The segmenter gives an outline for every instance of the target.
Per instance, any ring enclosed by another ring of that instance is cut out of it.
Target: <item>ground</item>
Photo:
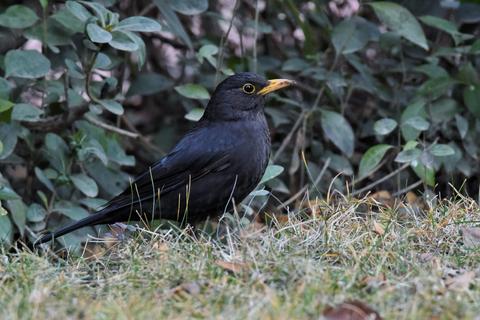
[[[319,319],[329,306],[335,307],[348,300],[357,300],[377,311],[384,319],[473,319],[480,314],[480,231],[477,227],[480,210],[474,200],[460,198],[450,202],[432,200],[426,203],[411,203],[406,206],[396,203],[384,203],[380,206],[370,199],[348,199],[332,201],[312,201],[301,211],[292,212],[287,216],[275,216],[269,225],[253,223],[240,230],[226,229],[220,237],[207,237],[198,232],[162,231],[157,234],[146,230],[136,232],[127,240],[119,242],[107,241],[85,250],[82,256],[73,255],[63,258],[51,251],[39,252],[20,250],[0,255],[0,308],[4,317],[14,319],[156,319],[175,318],[282,319]]]

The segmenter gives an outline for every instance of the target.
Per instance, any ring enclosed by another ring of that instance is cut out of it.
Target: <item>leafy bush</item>
[[[18,238],[33,240],[36,233],[85,216],[128,185],[129,178],[163,155],[190,125],[183,118],[194,121],[200,118],[211,91],[222,77],[237,71],[250,70],[272,77],[286,77],[298,80],[298,88],[272,98],[266,110],[272,129],[273,148],[272,163],[286,167],[271,166],[265,184],[283,200],[308,189],[311,195],[323,196],[331,185],[342,193],[353,186],[353,196],[374,189],[386,189],[399,194],[414,188],[431,188],[446,194],[450,193],[449,183],[468,194],[478,194],[480,118],[479,39],[480,5],[473,2],[443,1],[370,2],[359,7],[357,0],[310,1],[279,0],[266,2],[196,1],[144,1],[110,0],[61,2],[40,0],[34,1],[3,1],[0,5],[0,161],[1,175],[0,240],[8,245]],[[79,242],[76,234],[64,238],[67,244]],[[268,192],[257,192],[255,197],[265,201]]]

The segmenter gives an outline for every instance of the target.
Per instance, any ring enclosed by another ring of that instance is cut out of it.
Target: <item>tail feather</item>
[[[109,223],[111,219],[109,216],[110,210],[105,211],[101,211],[81,220],[52,232],[46,234],[36,241],[34,245],[38,245],[47,242],[83,227]]]

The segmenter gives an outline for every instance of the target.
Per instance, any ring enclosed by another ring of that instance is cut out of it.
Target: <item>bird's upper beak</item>
[[[272,92],[283,88],[291,85],[295,84],[295,81],[287,79],[270,79],[272,80],[268,80],[268,85],[263,88],[259,91],[258,92],[259,95],[265,95]]]

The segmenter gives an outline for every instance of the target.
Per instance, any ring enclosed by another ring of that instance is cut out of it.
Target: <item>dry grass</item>
[[[479,208],[473,200],[463,198],[452,202],[419,205],[378,207],[368,200],[343,200],[334,204],[319,201],[312,203],[303,212],[289,213],[288,219],[280,218],[270,227],[253,224],[236,231],[227,230],[222,237],[212,239],[206,236],[184,232],[167,231],[154,234],[146,231],[135,233],[129,241],[96,248],[80,257],[70,257],[66,260],[58,259],[50,252],[40,255],[24,251],[0,256],[0,307],[3,317],[11,319],[59,319],[72,318],[95,319],[152,319],[175,318],[283,319],[306,318],[318,319],[327,305],[335,305],[350,299],[362,300],[376,310],[386,319],[472,319],[480,313],[480,249]]]

